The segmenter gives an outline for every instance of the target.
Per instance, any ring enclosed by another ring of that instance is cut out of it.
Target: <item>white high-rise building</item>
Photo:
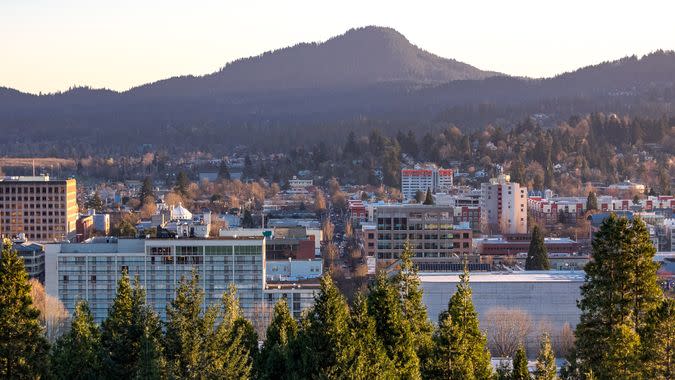
[[[487,183],[481,184],[481,228],[483,232],[488,234],[495,233],[508,234],[527,233],[527,188],[517,183],[510,182],[510,175],[500,174],[497,178],[493,178]]]
[[[428,188],[433,192],[441,192],[449,190],[453,184],[453,173],[452,169],[446,169],[440,168],[432,164],[422,166],[417,165],[412,169],[402,169],[401,176],[402,185],[401,190],[405,199],[414,199],[417,191],[427,191]]]

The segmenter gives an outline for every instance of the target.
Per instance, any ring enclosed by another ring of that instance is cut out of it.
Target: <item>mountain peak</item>
[[[290,47],[266,52],[258,56],[237,60],[228,64],[219,71],[201,78],[188,77],[174,78],[133,90],[160,94],[172,91],[187,93],[215,93],[288,90],[293,89],[328,89],[361,87],[379,83],[394,83],[437,84],[456,80],[481,79],[498,74],[480,70],[467,64],[437,56],[421,49],[409,42],[406,37],[394,29],[380,26],[368,26],[348,30],[343,34],[321,43],[303,43]]]

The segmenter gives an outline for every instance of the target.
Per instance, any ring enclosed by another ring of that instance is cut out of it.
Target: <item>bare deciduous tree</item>
[[[334,232],[334,226],[330,219],[326,219],[323,223],[322,228],[323,237],[324,241],[328,242],[332,241]]]
[[[520,343],[525,343],[527,337],[532,330],[532,323],[530,315],[522,309],[512,309],[501,307],[496,307],[487,311],[485,317],[488,340],[488,344],[493,355],[497,357],[512,357],[515,353]]]
[[[317,211],[324,211],[326,208],[326,200],[324,195],[322,191],[321,190],[317,190],[315,194],[314,205],[314,209]]]
[[[572,328],[569,323],[565,323],[562,327],[560,333],[556,336],[553,337],[554,350],[558,356],[563,357],[569,357],[574,346],[575,339],[574,332]]]
[[[274,305],[271,305],[267,302],[263,301],[254,305],[252,313],[249,318],[257,334],[260,341],[264,341],[266,339],[266,335],[267,329],[271,321],[273,314],[274,309]]]
[[[56,341],[60,336],[67,332],[70,324],[70,316],[61,301],[54,297],[46,294],[44,287],[40,282],[35,279],[30,279],[31,291],[31,295],[33,303],[40,312],[40,319],[41,323],[45,329],[45,333],[48,340],[52,343]]]

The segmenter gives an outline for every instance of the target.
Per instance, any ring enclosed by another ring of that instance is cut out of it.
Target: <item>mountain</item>
[[[130,93],[148,95],[164,95],[173,93],[192,94],[212,94],[237,92],[278,91],[305,89],[347,88],[367,86],[380,83],[438,84],[456,80],[469,80],[482,79],[501,74],[478,69],[465,63],[440,57],[423,50],[412,44],[400,33],[390,28],[370,26],[349,31],[322,43],[303,43],[290,47],[264,53],[258,56],[242,59],[229,63],[219,71],[202,77],[185,76],[168,79],[131,89]]]
[[[45,149],[91,154],[132,150],[142,143],[151,143],[173,149],[219,149],[245,144],[272,150],[284,147],[341,139],[351,130],[364,134],[371,128],[427,130],[453,123],[464,129],[480,128],[487,123],[508,127],[533,114],[543,115],[548,124],[589,112],[626,113],[635,116],[657,117],[675,114],[675,52],[660,51],[641,57],[632,56],[543,79],[519,78],[481,70],[464,63],[436,56],[413,45],[401,34],[390,28],[366,27],[352,30],[322,43],[305,43],[229,63],[217,72],[208,75],[176,77],[140,86],[124,92],[76,88],[58,94],[34,95],[0,87],[0,131],[7,142],[5,154],[29,154],[28,147],[39,152]]]

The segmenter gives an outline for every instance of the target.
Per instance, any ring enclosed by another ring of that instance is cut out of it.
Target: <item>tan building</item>
[[[78,208],[76,198],[76,179],[58,180],[53,180],[46,176],[19,176],[0,178],[0,234],[9,237],[24,233],[28,240],[40,242],[46,242],[65,239],[74,236],[78,214]]]
[[[467,222],[457,226],[453,222],[454,218],[452,206],[405,204],[396,205],[382,205],[377,208],[374,220],[376,224],[376,257],[384,264],[398,259],[405,241],[409,240],[415,253],[413,260],[418,266],[421,271],[457,270],[461,269],[464,258],[472,259],[472,230]]]
[[[527,233],[527,188],[522,186],[518,183],[510,182],[510,176],[501,174],[498,178],[491,179],[489,183],[483,183],[481,186],[481,228],[483,233],[492,234],[508,234]]]

